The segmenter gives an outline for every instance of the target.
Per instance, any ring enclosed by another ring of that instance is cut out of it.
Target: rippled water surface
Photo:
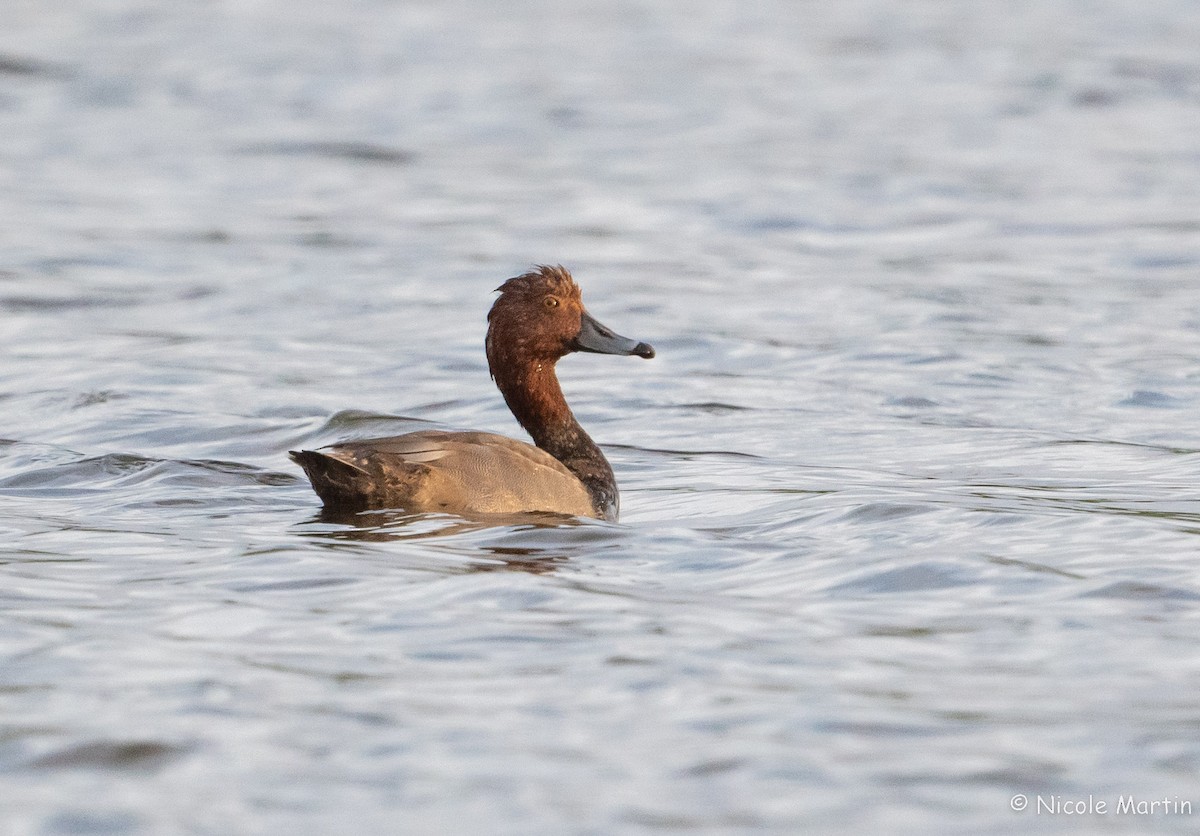
[[[99,3],[13,1],[0,33],[0,830],[15,834],[846,832],[862,833],[1195,832],[1200,824],[1200,67],[1200,14],[1193,2],[595,2]],[[521,434],[489,380],[481,342],[494,286],[538,261],[569,265],[598,319],[659,349],[656,360],[571,356],[559,368],[577,415],[610,455],[624,494],[620,524],[523,520],[490,526],[446,516],[326,518],[286,449],[434,425]],[[1153,811],[1117,810],[1122,796],[1160,803]]]

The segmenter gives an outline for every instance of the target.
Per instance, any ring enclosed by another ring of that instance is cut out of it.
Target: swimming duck
[[[415,512],[446,512],[469,516],[542,511],[616,521],[620,506],[615,476],[603,453],[574,417],[562,393],[554,368],[558,360],[574,351],[653,358],[652,346],[620,336],[593,319],[583,306],[580,290],[565,267],[544,265],[503,283],[488,317],[486,352],[491,375],[515,417],[537,446],[489,432],[425,430],[392,437],[349,441],[318,450],[291,451],[288,455],[302,467],[327,508],[395,508]]]

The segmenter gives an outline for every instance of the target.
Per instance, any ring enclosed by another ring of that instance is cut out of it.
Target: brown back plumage
[[[390,438],[360,440],[339,444],[321,451],[295,451],[289,454],[304,470],[326,506],[349,507],[398,508],[414,512],[443,512],[469,516],[481,514],[544,511],[568,515],[597,516],[590,496],[580,481],[555,458],[533,446],[500,435],[481,432],[450,432],[427,430]]]

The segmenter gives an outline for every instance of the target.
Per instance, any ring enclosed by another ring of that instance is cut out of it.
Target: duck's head
[[[486,346],[490,369],[495,377],[499,368],[536,363],[552,363],[569,353],[578,351],[618,355],[635,355],[648,359],[654,357],[655,351],[649,344],[622,337],[601,324],[588,314],[582,302],[580,290],[564,267],[542,265],[531,271],[508,280],[497,289],[501,294],[488,314],[489,325]]]

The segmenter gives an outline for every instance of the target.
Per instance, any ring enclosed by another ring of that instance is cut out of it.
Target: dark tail
[[[314,490],[327,507],[363,506],[369,501],[370,477],[367,472],[354,465],[317,451],[289,451],[289,457],[303,468],[311,483]]]

